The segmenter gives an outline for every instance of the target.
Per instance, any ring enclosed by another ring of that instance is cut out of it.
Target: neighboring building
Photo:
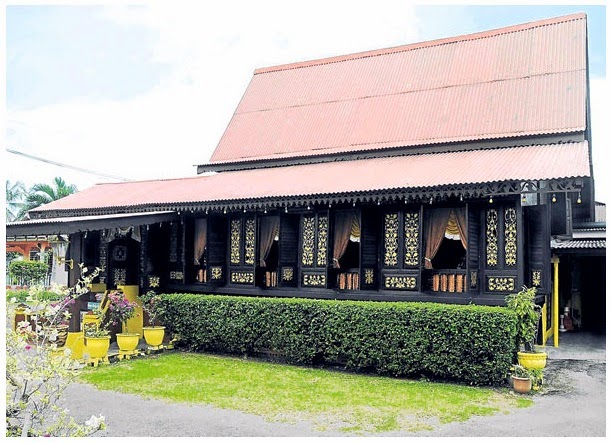
[[[601,333],[605,333],[606,323],[606,267],[606,205],[596,202],[595,217],[593,222],[574,221],[571,235],[564,235],[554,236],[551,241],[552,253],[559,257],[559,271],[560,305],[562,315],[569,314],[571,322],[566,322],[566,329],[579,328]]]
[[[218,172],[189,178],[98,185],[31,211],[31,221],[7,224],[7,234],[70,234],[70,259],[92,266],[104,266],[100,280],[109,287],[124,284],[166,291],[369,300],[413,300],[498,305],[524,285],[538,287],[543,302],[552,295],[552,238],[576,236],[574,220],[589,222],[595,218],[594,181],[592,168],[586,18],[582,13],[475,34],[257,70],[209,163],[198,166],[197,173]],[[604,287],[604,273],[595,278]]]
[[[52,283],[63,285],[68,285],[68,274],[63,263],[58,260],[60,252],[58,248],[61,248],[56,236],[38,235],[30,235],[26,236],[14,236],[6,238],[7,267],[6,282],[7,287],[14,287],[21,286],[24,282],[12,278],[9,273],[9,267],[10,261],[20,260],[33,261],[46,261],[49,266],[49,272],[45,279],[38,283],[48,286]],[[11,252],[18,256],[9,261],[8,257]]]

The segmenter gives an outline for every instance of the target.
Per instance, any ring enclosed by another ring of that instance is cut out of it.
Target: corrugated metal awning
[[[34,235],[49,235],[70,234],[92,230],[108,229],[115,227],[120,227],[135,226],[160,222],[178,220],[178,214],[173,211],[159,211],[155,212],[147,212],[124,214],[116,214],[89,216],[64,217],[30,220],[6,223],[6,237],[12,237]]]
[[[310,164],[223,172],[211,175],[180,179],[104,184],[95,186],[38,208],[35,213],[72,210],[76,211],[129,208],[175,208],[182,204],[226,202],[271,201],[304,196],[310,197],[336,195],[369,195],[378,191],[420,189],[458,185],[466,185],[528,180],[549,180],[590,176],[588,142],[573,143],[412,155]]]
[[[565,240],[553,239],[551,241],[551,250],[567,250],[576,249],[583,250],[602,249],[606,249],[606,239],[569,239]]]

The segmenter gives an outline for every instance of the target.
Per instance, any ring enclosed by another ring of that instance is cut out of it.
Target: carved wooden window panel
[[[518,241],[518,213],[515,206],[509,205],[485,209],[485,229],[484,233],[485,237],[485,266],[489,269],[514,269],[517,267],[519,258]]]
[[[382,266],[385,268],[418,268],[420,264],[421,231],[420,227],[421,221],[421,215],[419,210],[408,210],[404,211],[396,211],[385,213],[383,221],[382,260]]]
[[[256,242],[256,221],[254,217],[245,217],[243,218],[235,218],[230,220],[229,245],[230,265],[237,266],[242,265],[255,266]]]
[[[328,259],[329,225],[329,219],[328,214],[307,214],[302,217],[300,242],[301,240],[301,253],[300,258],[301,266],[305,268],[327,268]]]

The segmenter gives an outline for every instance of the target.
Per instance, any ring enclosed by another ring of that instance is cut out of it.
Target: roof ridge
[[[554,75],[558,75],[574,73],[586,71],[586,68],[578,69],[558,70],[551,72],[545,72],[515,76],[508,76],[497,78],[452,84],[443,84],[436,86],[431,86],[418,89],[409,89],[393,92],[375,95],[366,95],[330,100],[309,102],[291,105],[285,105],[266,108],[243,111],[236,110],[234,115],[239,115],[273,111],[285,109],[305,107],[335,103],[349,102],[351,101],[393,96],[455,88],[467,87],[492,83],[524,80]]]
[[[166,181],[186,180],[191,179],[201,179],[204,177],[209,176],[204,174],[199,174],[195,176],[176,177],[164,178],[156,178],[136,180],[123,181],[113,182],[107,182],[97,183],[91,186],[112,185],[117,185],[137,183],[155,182]]]
[[[404,45],[349,54],[305,61],[259,68],[254,71],[254,75],[280,71],[290,70],[354,60],[403,52],[465,41],[483,39],[516,32],[519,32],[540,27],[549,26],[588,18],[584,12],[578,13],[519,24],[458,36],[449,37]]]

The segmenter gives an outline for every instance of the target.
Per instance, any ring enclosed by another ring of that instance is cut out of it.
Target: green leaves
[[[375,373],[394,376],[425,376],[432,379],[453,380],[470,384],[495,384],[503,382],[515,352],[516,320],[514,313],[505,308],[469,305],[465,306],[427,303],[346,301],[326,300],[259,298],[188,294],[161,295],[165,313],[165,324],[170,325],[189,349],[241,355],[275,355],[290,363],[309,365],[319,364],[340,365],[351,371]]]
[[[517,339],[519,343],[523,344],[527,351],[533,351],[537,334],[538,324],[540,319],[541,313],[540,307],[535,302],[536,288],[530,288],[524,287],[521,291],[517,293],[508,295],[506,298],[507,307],[515,312],[517,319]]]
[[[44,279],[48,272],[49,268],[47,263],[36,261],[12,261],[9,266],[9,272],[10,276],[23,282],[23,284],[30,285]]]

